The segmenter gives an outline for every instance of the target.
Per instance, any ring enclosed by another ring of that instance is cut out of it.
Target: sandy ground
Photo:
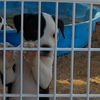
[[[87,71],[88,65],[87,67],[88,61],[88,52],[75,52],[74,63],[74,78],[73,82],[74,84],[74,88],[73,93],[78,94],[83,94],[87,93]],[[71,54],[65,54],[67,55],[59,56],[57,59],[57,93],[65,94],[66,93],[70,93],[70,79],[71,73],[70,75],[71,65]],[[90,75],[91,73],[90,78],[91,76],[90,81],[90,93],[93,94],[100,94],[100,52],[92,52],[91,57],[91,66]],[[94,33],[93,34],[92,43],[92,47],[96,48],[100,48],[100,24],[98,24],[100,23],[96,24],[96,29]],[[86,100],[86,98],[75,98],[72,100]],[[60,99],[56,99],[59,100],[71,100],[68,98],[58,98]],[[51,93],[53,93],[54,88],[52,87],[53,83],[52,81],[51,88]],[[90,98],[90,100],[100,100],[100,98]]]

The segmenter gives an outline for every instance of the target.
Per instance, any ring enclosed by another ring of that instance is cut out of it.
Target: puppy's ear
[[[63,37],[65,40],[64,29],[64,24],[62,20],[58,19],[58,27],[61,31]]]
[[[58,27],[60,30],[62,34],[63,38],[65,38],[64,31],[64,24],[62,20],[58,19]],[[52,16],[52,17],[55,22],[55,16]]]
[[[20,32],[21,28],[21,15],[17,15],[15,16],[14,16],[13,20],[15,28],[16,28],[18,34]]]

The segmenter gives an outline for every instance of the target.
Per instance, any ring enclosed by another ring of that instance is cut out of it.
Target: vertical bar
[[[54,55],[55,53],[54,58],[54,100],[56,100],[56,86],[57,82],[56,84],[57,76],[57,35],[58,29],[57,31],[58,25],[58,2],[56,2],[56,10],[55,8],[56,12],[55,24],[56,22],[55,27],[55,31],[56,29],[55,36],[55,46],[54,50],[55,48],[55,52]]]
[[[7,99],[6,98],[6,86],[5,88],[6,82],[6,49],[5,51],[6,47],[6,0],[4,0],[4,38],[3,36],[4,40],[4,47],[3,54],[4,52],[3,57],[3,84],[4,82],[3,87],[3,100]]]
[[[38,1],[39,5],[38,12],[38,71],[37,75],[38,73],[37,77],[38,81],[37,79],[37,100],[39,100],[39,87],[40,81],[39,83],[40,77],[39,78],[40,74],[40,37],[41,23],[41,1]]]
[[[90,86],[90,73],[91,59],[91,49],[90,51],[91,47],[91,43],[92,31],[92,14],[93,4],[90,4],[90,11],[89,24],[89,36],[88,49],[88,62],[87,75],[87,100],[89,100]]]
[[[21,57],[20,55],[21,59],[21,64],[20,62],[21,66],[21,75],[20,88],[20,100],[22,100],[23,88],[23,23],[24,15],[23,17],[24,11],[24,0],[22,0],[21,3]]]
[[[71,58],[71,92],[70,90],[71,98],[69,99],[73,100],[73,80],[74,66],[74,44],[75,30],[75,15],[76,3],[73,3],[73,12],[72,25],[72,45]]]

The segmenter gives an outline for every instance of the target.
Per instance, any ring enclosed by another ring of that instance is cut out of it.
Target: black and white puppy
[[[6,56],[5,54],[6,58],[5,61],[6,59],[5,65],[6,74],[5,72],[6,79],[5,77],[6,91],[7,93],[11,93],[11,88],[13,81],[14,83],[15,77],[15,62],[13,54],[13,51],[6,51]],[[2,83],[2,87],[0,87],[1,88],[3,88],[3,84],[4,86],[3,81],[4,77],[3,76],[3,71],[4,67],[3,60],[3,51],[0,51],[0,83]],[[12,47],[12,45],[11,44],[7,42],[6,45],[8,47]],[[0,47],[3,47],[5,45],[2,43],[0,43]],[[1,85],[0,84],[0,86],[1,86]],[[2,90],[2,92],[3,92],[3,91]]]
[[[45,94],[49,93],[49,88],[48,88],[50,83],[52,79],[53,59],[54,61],[54,51],[41,51],[40,54],[40,72],[39,76],[40,82],[39,80],[40,89],[40,93],[45,93]],[[55,26],[55,18],[52,16],[46,13],[41,13],[41,19],[40,42],[40,47],[45,48],[54,48],[55,44],[55,35],[56,31]],[[23,82],[23,93],[30,93],[32,94],[37,93],[37,81],[38,57],[38,53],[34,51],[35,52],[33,57],[30,62],[31,62],[31,67],[24,63],[24,67]],[[38,47],[38,14],[24,14],[24,18],[23,25],[24,23],[23,27],[24,35],[24,40],[27,44],[28,47],[31,44],[36,46],[34,47]],[[20,68],[20,58],[18,52],[15,53],[16,65],[16,75],[17,77],[15,82],[13,86],[12,92],[15,93],[20,91],[20,88],[17,87],[21,87],[18,84],[20,80],[20,76],[19,72]],[[16,15],[14,18],[14,24],[16,29],[18,33],[21,31],[21,15]],[[62,33],[62,34],[64,38],[64,26],[63,22],[59,19],[58,22],[58,29],[60,29]],[[24,100],[36,100],[36,98],[24,98]],[[50,98],[40,98],[40,100],[47,100]],[[17,100],[15,99],[17,98],[13,98],[13,100]],[[18,100],[18,97],[17,99]]]

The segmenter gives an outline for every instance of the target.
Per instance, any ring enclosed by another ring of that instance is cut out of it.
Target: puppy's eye
[[[55,32],[53,35],[53,38],[55,38]]]

